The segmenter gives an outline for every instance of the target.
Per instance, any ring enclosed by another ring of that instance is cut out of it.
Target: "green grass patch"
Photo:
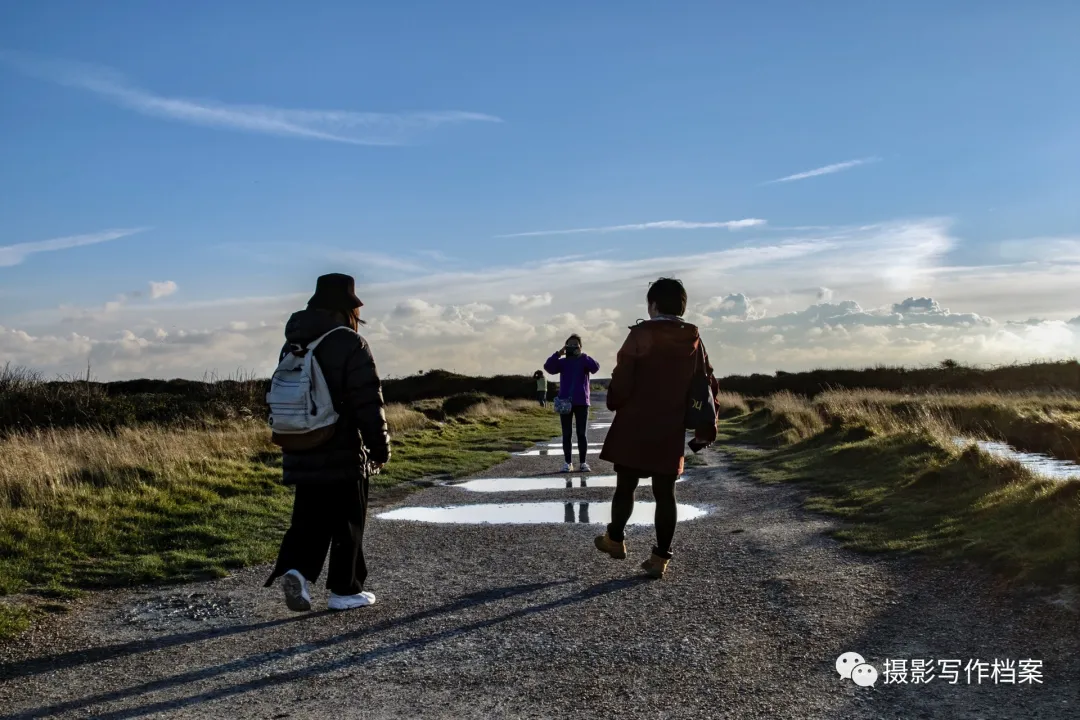
[[[0,605],[0,639],[7,639],[15,636],[27,629],[30,625],[32,614],[29,608],[24,606],[5,603]]]
[[[962,451],[948,446],[931,432],[874,433],[863,427],[836,424],[808,438],[781,445],[784,428],[770,425],[760,411],[723,422],[721,443],[728,444],[737,465],[758,480],[768,483],[796,483],[808,489],[805,507],[841,518],[844,524],[833,534],[847,546],[865,552],[923,553],[933,557],[980,562],[1011,581],[1048,586],[1080,582],[1080,481],[1063,482],[1040,478],[1018,464],[990,457],[973,447]]]
[[[557,416],[549,409],[537,406],[519,409],[509,414],[487,417],[459,417],[436,428],[421,429],[394,438],[391,461],[372,482],[374,486],[391,486],[406,480],[437,476],[463,477],[486,469],[509,458],[510,452],[559,434],[560,430]]]

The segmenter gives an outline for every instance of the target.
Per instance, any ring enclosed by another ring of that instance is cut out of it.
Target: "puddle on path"
[[[544,502],[501,504],[480,504],[434,507],[406,507],[393,510],[377,515],[380,520],[403,520],[447,524],[542,524],[566,522],[572,523],[605,524],[610,523],[611,502],[580,502]],[[656,503],[636,501],[629,525],[652,525]],[[691,505],[677,504],[678,521],[683,522],[698,518],[706,514],[705,510]]]
[[[1022,452],[1005,443],[977,440],[960,437],[956,437],[952,440],[959,446],[966,446],[974,443],[983,451],[993,456],[1014,460],[1041,476],[1057,480],[1064,480],[1080,478],[1080,465],[1042,454]]]
[[[519,456],[555,456],[562,457],[561,443],[559,449],[536,449],[515,453]],[[601,446],[590,446],[586,449],[586,454],[599,454],[601,450]],[[578,453],[576,442],[572,451],[572,456],[577,457]]]
[[[527,491],[582,487],[616,487],[616,475],[599,475],[575,477],[566,476],[560,477],[544,477],[524,478],[520,477],[506,478],[482,478],[452,485],[469,491],[480,492]]]
[[[546,447],[557,448],[562,448],[562,444],[563,443],[559,442],[546,443]],[[586,444],[590,447],[596,446],[600,447],[605,443],[601,442],[591,442],[591,441]],[[577,445],[576,438],[573,443],[573,447],[576,451]]]
[[[588,475],[586,476],[541,477],[525,478],[520,477],[504,478],[480,478],[452,485],[470,491],[481,492],[530,491],[540,490],[600,487],[616,487],[616,475]],[[646,478],[639,481],[638,487],[651,487],[651,479]],[[684,478],[679,478],[678,482],[682,482]]]
[[[593,423],[589,425],[590,429],[607,429],[611,427],[612,423],[608,422],[603,422],[599,423]]]

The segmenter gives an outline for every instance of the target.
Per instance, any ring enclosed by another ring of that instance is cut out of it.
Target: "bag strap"
[[[315,348],[329,335],[337,330],[346,329],[351,331],[351,328],[344,326],[338,326],[328,331],[309,343],[305,348],[309,351],[314,352]]]
[[[699,347],[698,350],[698,354],[700,357],[702,365],[702,374],[710,379],[714,378],[714,374],[710,369],[706,350],[703,341],[699,334],[698,343]]]

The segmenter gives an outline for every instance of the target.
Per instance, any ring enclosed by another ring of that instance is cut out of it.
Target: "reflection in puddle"
[[[562,457],[563,453],[561,449],[553,449],[536,449],[515,453],[519,456],[557,456]],[[598,446],[589,446],[586,451],[586,454],[599,454],[602,448]],[[578,451],[575,443],[572,454],[576,458]]]
[[[1005,443],[975,440],[969,438],[955,437],[953,442],[960,446],[975,444],[983,451],[993,456],[1014,460],[1037,474],[1048,478],[1060,480],[1080,478],[1080,466],[1075,463],[1058,459],[1048,455],[1033,453],[1022,452]]]
[[[552,443],[547,443],[547,447],[556,448],[562,448],[562,442],[554,442]],[[586,444],[590,447],[595,446],[601,446],[605,443],[601,442],[591,442],[591,441]],[[573,444],[573,448],[576,450],[577,446],[576,439]]]
[[[590,424],[590,429],[606,429],[611,427],[611,422],[602,422],[600,423],[594,423]]]
[[[610,522],[611,502],[546,502],[503,504],[479,504],[438,507],[405,507],[378,514],[378,518],[388,520],[403,520],[450,524],[541,524],[567,522],[606,524]],[[633,525],[652,525],[655,511],[655,502],[636,502],[629,523]],[[705,510],[691,505],[677,504],[678,520],[682,522],[698,518],[706,514]]]
[[[617,475],[598,475],[596,476],[564,477],[502,478],[480,478],[452,485],[467,490],[477,492],[529,491],[579,487],[583,488],[596,487],[616,487]],[[651,487],[651,479],[646,478],[639,481],[639,487]],[[682,482],[684,478],[679,478],[678,482]]]

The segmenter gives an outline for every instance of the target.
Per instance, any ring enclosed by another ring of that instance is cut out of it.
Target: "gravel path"
[[[721,454],[708,452],[708,467],[690,469],[678,487],[679,501],[707,509],[708,515],[679,525],[669,577],[659,582],[642,579],[636,567],[651,547],[652,527],[629,528],[630,557],[620,563],[594,551],[591,539],[603,526],[581,522],[528,525],[437,525],[372,519],[367,534],[371,590],[379,597],[376,606],[344,613],[293,614],[285,609],[278,587],[262,589],[267,567],[248,569],[220,581],[94,594],[4,651],[0,679],[3,718],[61,717],[430,718],[1080,718],[1080,624],[1075,610],[1040,599],[998,593],[990,580],[972,569],[932,567],[923,561],[851,554],[823,534],[832,521],[800,510],[798,489],[754,484],[726,469]],[[1043,660],[1042,685],[968,684],[962,668],[959,683],[885,684],[862,688],[838,677],[833,662],[844,651],[858,651],[881,672],[884,659]],[[397,504],[430,506],[487,502],[546,501],[588,503],[591,519],[601,515],[610,499],[610,488],[581,488],[576,478],[572,489],[480,494],[442,485],[413,494]],[[562,462],[556,457],[516,457],[485,476],[550,475]],[[319,584],[314,599],[324,608],[326,590]],[[591,430],[589,440],[602,441],[604,430]],[[594,460],[595,476],[611,470]],[[640,488],[639,500],[651,500],[648,488]]]

